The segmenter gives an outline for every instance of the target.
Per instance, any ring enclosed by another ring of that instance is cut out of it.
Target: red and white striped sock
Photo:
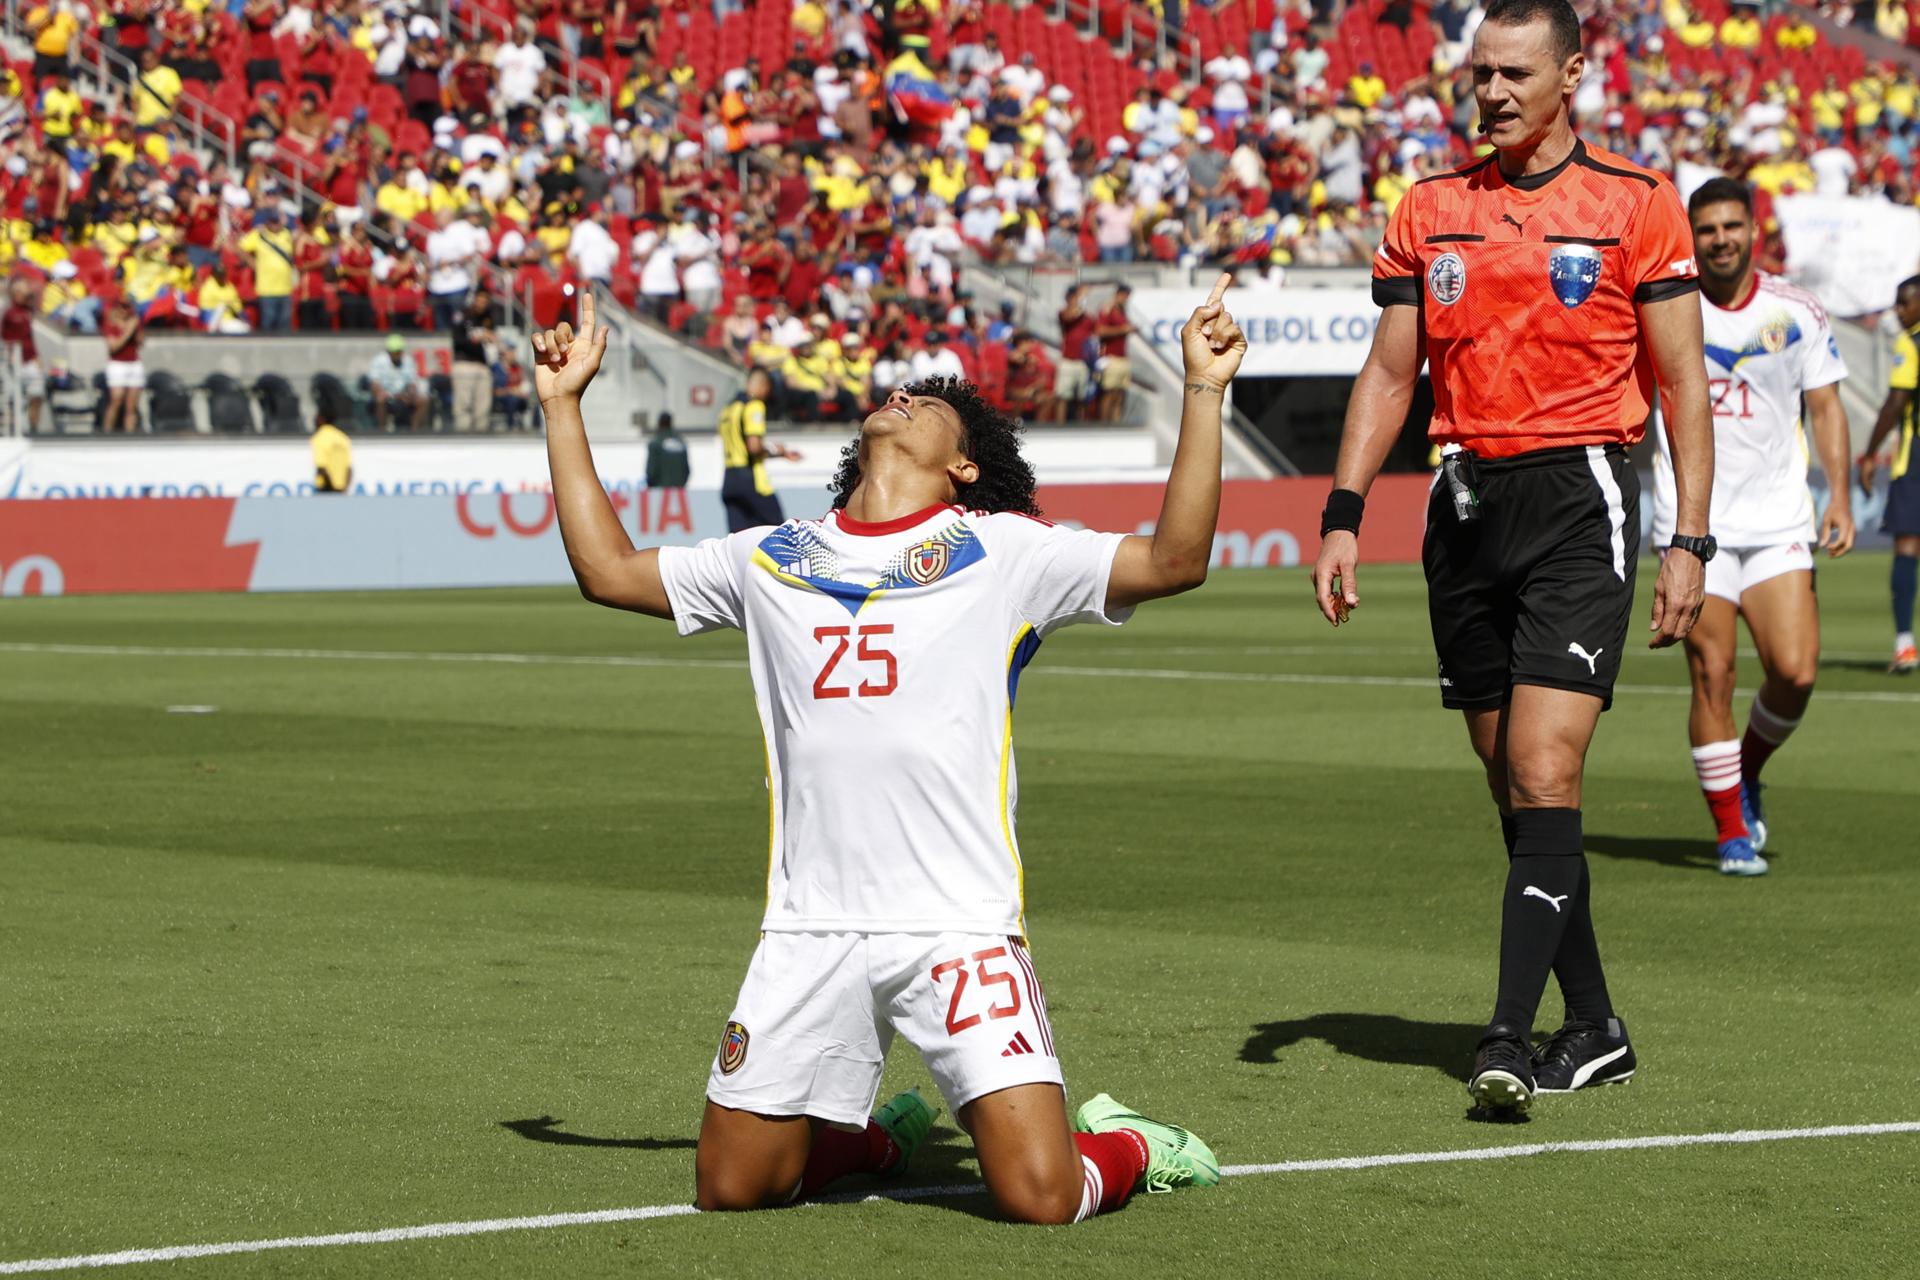
[[[1082,1221],[1099,1213],[1114,1211],[1124,1205],[1148,1168],[1148,1149],[1144,1137],[1135,1130],[1120,1129],[1100,1134],[1075,1133],[1073,1137],[1083,1161],[1083,1197],[1074,1221]]]
[[[1695,747],[1691,753],[1700,785],[1716,824],[1718,842],[1749,836],[1740,810],[1741,744],[1737,739]]]

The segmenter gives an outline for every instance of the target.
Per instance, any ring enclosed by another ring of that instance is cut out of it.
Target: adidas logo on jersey
[[[1036,1052],[1023,1033],[1016,1033],[1000,1056],[1019,1056],[1031,1054]]]

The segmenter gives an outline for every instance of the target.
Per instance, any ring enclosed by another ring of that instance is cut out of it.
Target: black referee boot
[[[1623,1082],[1633,1077],[1637,1064],[1623,1021],[1613,1016],[1603,1025],[1571,1019],[1534,1052],[1532,1061],[1538,1093],[1565,1093],[1587,1087]]]
[[[1525,1114],[1536,1090],[1531,1053],[1526,1037],[1515,1027],[1496,1023],[1488,1029],[1477,1049],[1468,1088],[1477,1108],[1498,1117],[1514,1118]]]

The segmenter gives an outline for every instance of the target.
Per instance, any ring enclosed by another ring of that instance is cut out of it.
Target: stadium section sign
[[[1813,293],[1832,314],[1853,317],[1891,308],[1897,283],[1913,274],[1920,257],[1920,209],[1870,197],[1795,195],[1778,198],[1773,204],[1786,246],[1788,273],[1793,282]]]
[[[1225,301],[1248,339],[1248,350],[1239,376],[1352,376],[1360,372],[1381,313],[1366,289],[1232,289]],[[1179,331],[1193,310],[1194,292],[1190,289],[1142,289],[1132,293],[1131,312],[1140,329],[1178,367],[1181,361]]]
[[[0,501],[0,595],[30,595],[568,585],[572,583],[550,493],[487,491],[418,497],[321,497],[135,498]],[[1211,563],[1220,567],[1297,565],[1317,549],[1319,511],[1328,486],[1325,478],[1227,482]],[[637,546],[682,545],[727,533],[724,511],[717,490],[638,490],[611,492],[616,512]],[[1060,524],[1150,533],[1162,499],[1162,484],[1053,485],[1038,493],[1043,508]],[[1372,562],[1417,560],[1428,477],[1400,475],[1378,481],[1366,535]],[[828,506],[824,490],[783,490],[789,512],[819,514]]]

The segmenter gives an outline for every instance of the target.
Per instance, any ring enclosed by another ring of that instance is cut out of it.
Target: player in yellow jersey
[[[1885,438],[1898,432],[1889,474],[1888,497],[1882,529],[1894,537],[1894,557],[1891,575],[1896,650],[1888,669],[1892,674],[1910,674],[1920,667],[1920,650],[1916,649],[1913,621],[1917,582],[1920,578],[1920,467],[1915,467],[1915,436],[1920,407],[1915,398],[1920,384],[1920,275],[1904,280],[1897,288],[1894,311],[1903,331],[1896,341],[1894,365],[1889,380],[1889,391],[1859,463],[1861,488],[1870,493],[1879,462],[1878,451]]]
[[[772,390],[771,374],[757,367],[748,373],[745,388],[723,410],[717,427],[723,450],[723,475],[721,492],[730,532],[783,522],[783,510],[764,466],[768,457],[798,460],[798,452],[766,441],[767,404]]]

